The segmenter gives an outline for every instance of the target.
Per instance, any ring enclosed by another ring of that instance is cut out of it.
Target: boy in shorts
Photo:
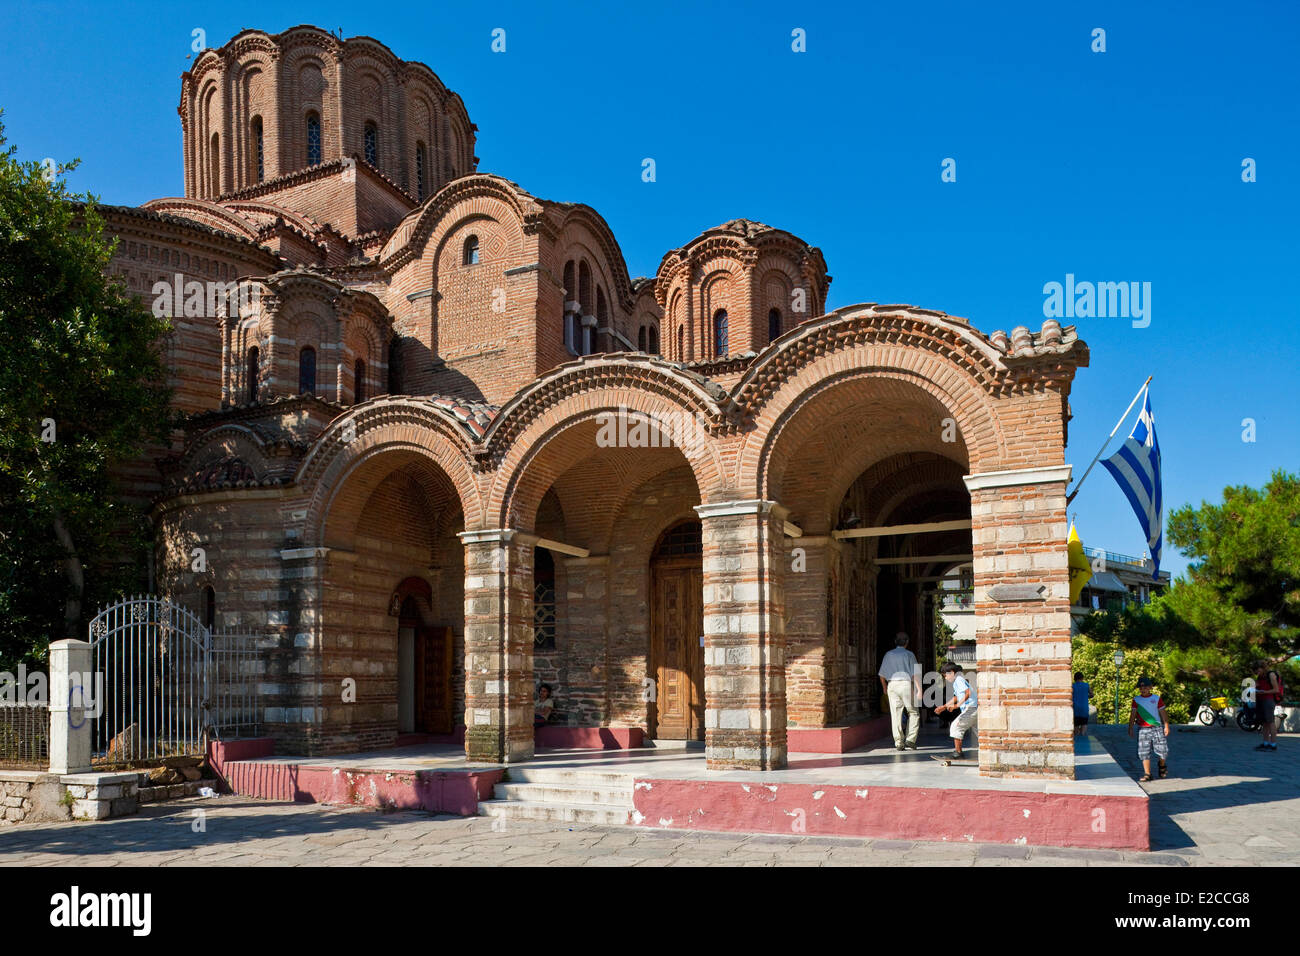
[[[1150,758],[1153,749],[1159,761],[1159,777],[1167,777],[1168,737],[1170,730],[1167,712],[1158,694],[1153,693],[1153,683],[1150,678],[1143,677],[1138,680],[1139,695],[1133,698],[1128,726],[1129,737],[1133,736],[1134,725],[1138,726],[1138,757],[1143,762],[1144,773],[1139,782],[1146,782],[1152,779]]]
[[[951,709],[958,712],[949,729],[954,748],[951,759],[963,759],[963,739],[967,730],[977,730],[977,701],[975,689],[965,677],[962,667],[951,662],[946,662],[940,669],[945,678],[953,682],[954,694],[951,700],[935,709],[937,714]]]

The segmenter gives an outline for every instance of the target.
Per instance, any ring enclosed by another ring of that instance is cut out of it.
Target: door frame
[[[655,700],[647,702],[647,736],[651,739],[659,739],[659,693],[662,683],[660,677],[663,664],[657,653],[663,642],[657,639],[658,619],[658,586],[661,573],[677,571],[694,571],[699,583],[701,592],[697,595],[700,616],[696,641],[703,637],[703,552],[692,554],[660,556],[659,552],[666,538],[683,525],[693,524],[703,529],[698,519],[684,518],[671,523],[658,538],[650,556],[648,579],[648,593],[647,674],[655,683]],[[695,643],[698,654],[698,680],[691,681],[692,693],[687,740],[703,740],[705,736],[704,719],[706,704],[704,647]]]

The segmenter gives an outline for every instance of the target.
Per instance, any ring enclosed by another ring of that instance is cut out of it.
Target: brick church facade
[[[866,304],[824,311],[830,278],[821,251],[784,230],[737,218],[666,253],[653,277],[632,279],[609,225],[588,205],[539,199],[505,178],[480,172],[467,108],[424,64],[400,61],[382,44],[299,26],[274,36],[252,30],[198,56],[181,84],[185,196],[101,210],[120,241],[113,268],[148,303],[172,303],[167,353],[177,407],[189,415],[172,447],[128,469],[130,488],[151,500],[157,535],[154,587],[214,622],[267,633],[262,693],[267,729],[283,752],[326,754],[392,745],[402,733],[460,734],[471,759],[515,762],[533,754],[536,683],[555,687],[557,726],[705,741],[709,768],[780,769],[804,731],[857,726],[881,713],[877,663],[900,629],[931,667],[933,616],[925,594],[962,567],[973,576],[980,703],[979,754],[984,773],[1073,776],[1064,451],[1071,380],[1089,354],[1071,326],[983,334],[959,318],[915,306]]]

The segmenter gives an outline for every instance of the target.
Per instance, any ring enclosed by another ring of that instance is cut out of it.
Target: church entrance
[[[673,526],[660,539],[651,560],[649,673],[655,681],[654,699],[649,702],[648,721],[650,737],[662,739],[703,740],[705,699],[702,594],[702,542],[700,521],[686,521]]]
[[[413,594],[402,599],[398,629],[398,733],[451,734],[453,725],[451,674],[453,636],[451,627],[425,626],[420,599]]]

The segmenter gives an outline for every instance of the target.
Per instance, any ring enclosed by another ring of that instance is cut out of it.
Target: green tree
[[[1195,691],[1168,669],[1159,648],[1124,648],[1124,660],[1118,669],[1119,723],[1126,723],[1129,715],[1129,701],[1137,692],[1137,681],[1144,676],[1152,678],[1174,723],[1187,723],[1194,712]],[[1115,643],[1096,641],[1084,636],[1073,639],[1073,670],[1083,673],[1083,679],[1090,683],[1098,711],[1097,723],[1116,723],[1115,705],[1117,670],[1114,660]]]
[[[115,243],[105,238],[93,196],[72,196],[61,178],[76,162],[46,172],[38,162],[18,162],[0,124],[0,334],[7,350],[0,366],[0,665],[42,661],[49,640],[82,635],[87,608],[137,575],[148,532],[143,516],[120,502],[112,476],[114,465],[141,454],[148,443],[165,441],[170,419],[160,341],[170,326],[126,293],[120,281],[105,277]]]
[[[1084,639],[1129,649],[1149,649],[1158,652],[1161,678],[1169,685],[1189,685],[1197,697],[1202,689],[1237,699],[1244,679],[1252,677],[1254,660],[1282,661],[1297,653],[1300,634],[1300,478],[1279,470],[1263,488],[1231,487],[1225,489],[1222,504],[1202,503],[1199,507],[1183,506],[1170,514],[1165,534],[1170,542],[1192,560],[1187,578],[1181,578],[1148,605],[1092,614],[1079,625]],[[1300,669],[1290,662],[1278,667],[1289,687],[1300,685]]]

